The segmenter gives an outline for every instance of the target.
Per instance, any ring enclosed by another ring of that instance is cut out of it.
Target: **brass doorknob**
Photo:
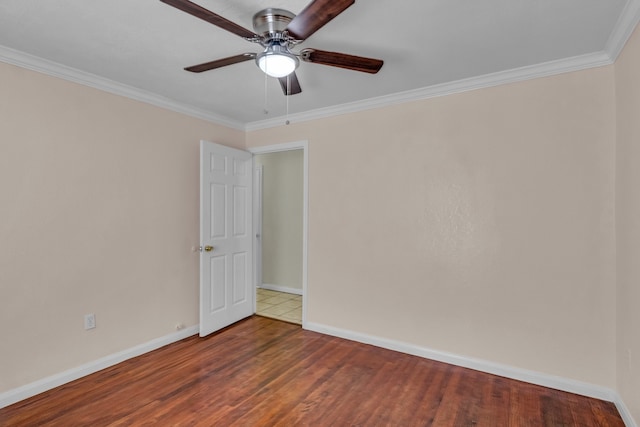
[[[204,249],[206,252],[210,252],[215,248],[212,246],[208,246],[208,245],[204,247]]]

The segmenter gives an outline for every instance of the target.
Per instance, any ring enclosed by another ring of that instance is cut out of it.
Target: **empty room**
[[[2,0],[0,10],[0,425],[96,425],[637,426],[640,422],[640,36],[640,0],[485,0],[481,1],[225,0],[64,1]],[[296,206],[296,217],[266,216],[277,196],[264,183],[275,176],[294,187],[280,187],[279,203]],[[275,153],[296,154],[296,174],[285,173],[284,166],[262,166]],[[267,242],[276,230],[288,236],[295,232],[294,256],[280,257],[282,245]]]

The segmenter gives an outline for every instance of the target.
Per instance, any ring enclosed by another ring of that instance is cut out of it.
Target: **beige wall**
[[[638,190],[640,181],[640,88],[638,76],[640,76],[640,32],[637,28],[616,64],[618,144],[617,157],[617,203],[616,207],[617,229],[618,330],[617,339],[618,390],[636,420],[640,423],[640,194]]]
[[[238,147],[309,140],[309,208],[308,321],[596,384],[618,389],[636,420],[640,420],[640,351],[638,305],[640,301],[640,200],[636,186],[640,182],[639,113],[640,36],[637,31],[615,65],[256,132],[243,133],[15,67],[0,63],[0,240],[0,393],[172,332],[177,322],[189,326],[197,323],[198,257],[189,250],[198,243],[198,140],[203,138]],[[98,328],[87,332],[81,328],[84,313],[96,312]]]
[[[298,150],[285,151],[256,155],[255,159],[256,165],[263,165],[262,267],[262,283],[276,286],[302,290],[303,211],[303,150]]]
[[[198,323],[198,257],[190,248],[198,243],[199,140],[204,138],[239,147],[245,145],[243,133],[65,81],[0,63],[0,218],[0,393],[171,333],[178,322],[190,327]],[[83,330],[83,314],[96,313],[97,328],[88,332]]]
[[[421,346],[615,388],[615,325],[614,154],[615,124],[614,69],[610,66],[348,115],[247,133],[248,147],[307,139],[309,143],[309,206],[308,321]]]

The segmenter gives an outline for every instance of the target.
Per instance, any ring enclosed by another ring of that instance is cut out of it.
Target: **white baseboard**
[[[303,292],[301,288],[294,288],[283,286],[271,284],[263,284],[259,286],[260,288],[270,290],[282,292],[298,295],[303,295]]]
[[[358,342],[446,363],[521,381],[602,400],[613,402],[616,406],[627,427],[637,427],[629,411],[616,391],[608,388],[565,378],[472,358],[422,347],[406,343],[351,331],[311,322],[307,322],[304,327],[309,330]]]
[[[638,427],[629,410],[622,400],[619,394],[614,402],[624,422],[626,427]]]
[[[46,391],[109,367],[172,343],[176,342],[193,335],[199,333],[199,326],[196,325],[176,332],[110,355],[68,370],[19,387],[0,394],[0,409],[12,404]]]
[[[421,357],[543,386],[612,402],[614,403],[627,427],[638,427],[631,414],[618,393],[608,388],[578,381],[490,362],[417,346],[410,344],[315,323],[307,321],[305,329],[321,333]],[[195,325],[177,332],[167,335],[71,369],[0,394],[0,409],[12,404],[127,360],[199,333],[199,326]]]

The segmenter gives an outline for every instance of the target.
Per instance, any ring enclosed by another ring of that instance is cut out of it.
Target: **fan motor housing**
[[[275,8],[267,8],[256,13],[253,18],[253,28],[256,33],[268,39],[278,37],[286,28],[289,23],[296,16],[291,12],[283,9]]]

